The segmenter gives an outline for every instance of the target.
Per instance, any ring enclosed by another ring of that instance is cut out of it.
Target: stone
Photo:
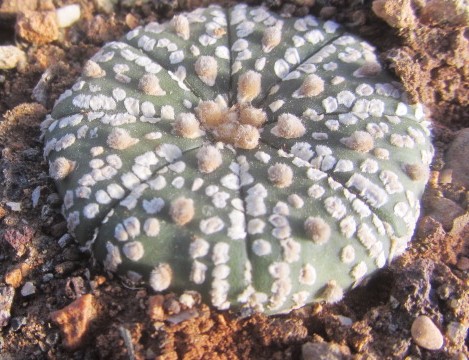
[[[464,344],[467,334],[468,330],[468,326],[460,322],[453,321],[448,324],[446,332],[446,335],[452,344],[453,343],[455,348],[460,348],[461,350],[464,346]]]
[[[15,292],[14,288],[10,286],[2,286],[0,289],[0,328],[7,326],[11,316],[10,312],[12,305]]]
[[[18,316],[20,317],[15,317],[11,319],[11,330],[15,332],[21,329],[27,322],[27,317],[25,316]]]
[[[0,4],[0,19],[14,19],[18,12],[26,10],[36,10],[38,7],[38,0],[3,0]]]
[[[446,154],[446,164],[445,169],[452,169],[452,184],[459,186],[463,186],[469,189],[469,163],[467,160],[467,154],[469,154],[469,128],[461,130],[457,133],[456,137],[451,144]]]
[[[165,318],[164,308],[163,305],[165,300],[163,295],[154,295],[154,296],[150,296],[148,300],[148,304],[147,313],[152,320],[155,321],[163,321]]]
[[[118,1],[119,0],[95,0],[92,2],[94,2],[97,8],[109,14],[113,12],[116,5],[117,5]]]
[[[25,11],[19,15],[16,24],[16,31],[17,35],[28,42],[33,44],[40,45],[46,44],[57,40],[59,35],[57,17],[55,11]]]
[[[421,315],[415,319],[411,327],[411,332],[412,338],[417,345],[428,350],[436,350],[440,349],[443,345],[444,340],[442,334],[438,328],[429,317],[425,315]]]
[[[85,294],[67,306],[62,309],[55,311],[50,314],[51,319],[60,329],[63,340],[63,345],[70,350],[76,349],[84,343],[91,322],[96,318],[97,312],[95,305],[95,299],[93,295],[89,294]]]
[[[469,26],[469,4],[464,0],[428,0],[420,13],[420,18],[422,22],[434,25],[445,25],[447,24],[453,26]]]
[[[76,4],[70,4],[72,5],[67,5],[60,8],[56,10],[57,19],[58,27],[61,28],[65,28],[70,26],[80,19],[81,15],[81,12],[80,5]]]
[[[469,269],[469,258],[464,256],[463,256],[458,260],[457,264],[457,268],[462,271],[468,271]]]
[[[302,360],[342,360],[351,359],[351,355],[350,350],[347,346],[333,343],[319,342],[309,342],[302,345]]]
[[[31,282],[26,282],[23,286],[21,290],[21,295],[25,297],[35,294],[36,290],[36,286]]]
[[[22,284],[24,277],[28,272],[29,270],[29,266],[25,263],[23,263],[19,265],[8,271],[5,275],[5,283],[13,287],[13,288],[17,288]]]
[[[429,206],[430,210],[429,215],[442,224],[444,229],[448,232],[453,227],[453,223],[454,219],[463,214],[464,214],[464,210],[458,204],[451,200],[443,197],[435,197],[431,199]]]
[[[9,45],[0,46],[0,70],[6,70],[15,68],[20,63],[26,61],[26,57],[24,52],[20,49],[15,46]]]
[[[19,212],[21,211],[21,203],[19,202],[7,202],[6,204],[12,211]]]
[[[375,0],[372,4],[372,10],[377,16],[385,21],[392,27],[399,28],[414,28],[416,25],[416,20],[415,15],[413,11],[411,1],[409,0],[399,1],[379,0]]]

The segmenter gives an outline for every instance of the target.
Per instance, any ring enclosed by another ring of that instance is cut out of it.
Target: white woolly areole
[[[324,80],[316,74],[309,74],[305,79],[300,87],[295,93],[296,97],[314,97],[320,95],[324,90]]]
[[[156,218],[149,218],[145,220],[144,224],[143,229],[146,235],[150,237],[155,237],[159,234],[160,230],[160,224],[158,219]]]
[[[169,212],[172,219],[175,223],[181,226],[186,224],[191,221],[195,213],[194,204],[193,200],[183,197],[179,197],[171,202],[170,208]]]
[[[123,150],[128,148],[134,145],[140,141],[132,137],[128,131],[122,128],[113,128],[107,139],[107,144],[113,149],[119,150]]]
[[[132,241],[134,242],[129,242],[124,245],[122,250],[123,252],[126,257],[133,261],[137,261],[141,259],[143,257],[144,253],[144,249],[142,243],[137,241]]]
[[[199,149],[196,156],[198,161],[198,169],[203,173],[210,173],[216,170],[222,163],[222,155],[219,149],[212,145],[206,145]]]
[[[304,225],[305,230],[309,238],[316,244],[320,245],[324,244],[329,241],[331,233],[331,229],[329,225],[322,218],[318,217],[308,217],[305,222]]]
[[[52,162],[50,163],[49,172],[50,176],[55,180],[62,180],[69,176],[74,169],[76,164],[75,162],[65,158],[66,157],[59,157]]]
[[[149,95],[158,96],[162,96],[166,95],[166,91],[164,91],[161,87],[159,83],[159,80],[157,76],[153,74],[146,74],[142,76],[142,77],[139,81],[138,88],[146,94]]]
[[[238,80],[238,100],[240,103],[245,102],[250,102],[260,94],[261,88],[261,74],[251,70],[250,70],[240,76]]]
[[[170,20],[170,24],[175,32],[178,36],[185,40],[189,40],[190,34],[190,25],[188,20],[186,16],[181,14],[179,15],[175,15],[171,21]]]
[[[218,67],[217,60],[212,56],[200,56],[196,61],[194,65],[195,67],[195,71],[198,76],[202,82],[209,86],[214,86],[217,76],[218,71]]]
[[[87,77],[96,78],[100,78],[106,75],[106,73],[100,66],[100,65],[92,60],[88,60],[85,64],[84,68],[83,69],[83,75]]]
[[[235,147],[243,149],[254,149],[258,146],[260,135],[259,130],[255,127],[251,125],[240,125],[236,127],[234,135],[234,139],[233,143]]]
[[[293,171],[290,166],[282,163],[277,163],[268,168],[268,178],[275,186],[279,188],[283,188],[287,187],[291,185],[293,181]]]
[[[275,25],[265,29],[263,34],[262,41],[263,50],[266,54],[267,53],[271,52],[274,48],[280,44],[282,35],[281,30],[281,26]]]
[[[373,149],[374,145],[374,141],[372,136],[368,132],[362,131],[356,131],[349,137],[341,139],[341,141],[344,145],[353,150],[359,152],[367,152]]]
[[[198,117],[201,123],[205,126],[210,128],[215,127],[221,124],[222,120],[223,113],[221,107],[217,102],[213,101],[203,101],[197,106],[196,111]]]
[[[190,113],[179,113],[176,117],[174,124],[174,129],[177,134],[183,137],[192,139],[198,137],[203,134],[200,129],[199,122],[196,118],[194,114]]]
[[[278,117],[277,124],[273,127],[271,131],[275,136],[284,138],[289,139],[301,137],[305,134],[306,130],[300,119],[296,116],[288,113],[284,113]]]

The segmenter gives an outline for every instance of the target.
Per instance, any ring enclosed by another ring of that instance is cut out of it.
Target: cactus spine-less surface
[[[287,18],[262,8],[240,5],[227,9],[214,6],[179,15],[166,24],[153,23],[134,29],[119,41],[108,43],[85,66],[80,80],[60,97],[50,116],[44,121],[45,155],[64,201],[63,210],[70,231],[108,270],[135,281],[144,281],[156,291],[197,291],[216,308],[261,311],[274,315],[316,301],[338,302],[345,291],[402,252],[413,233],[433,151],[421,106],[409,106],[399,85],[382,69],[370,44],[343,31],[334,21],[323,22],[313,17]]]

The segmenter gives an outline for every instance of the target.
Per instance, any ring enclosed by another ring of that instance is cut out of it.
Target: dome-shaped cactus
[[[368,43],[343,31],[336,23],[307,16],[303,18],[284,17],[260,7],[237,6],[227,9],[214,6],[175,16],[168,24],[151,23],[133,30],[119,41],[107,44],[85,65],[81,79],[60,97],[50,116],[44,122],[45,154],[50,164],[50,173],[64,199],[63,210],[70,231],[108,270],[136,281],[144,281],[156,291],[199,291],[207,302],[219,309],[250,309],[271,314],[288,311],[314,301],[334,302],[342,298],[343,292],[403,251],[414,229],[433,151],[421,106],[409,106],[399,86],[382,68]]]

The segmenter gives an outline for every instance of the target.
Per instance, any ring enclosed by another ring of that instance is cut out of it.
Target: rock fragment
[[[13,299],[15,292],[14,288],[9,286],[2,286],[0,289],[0,328],[7,326],[9,321],[11,317],[11,313],[10,312],[13,301]]]
[[[18,12],[28,10],[36,10],[38,7],[38,0],[30,0],[26,1],[22,0],[3,0],[0,4],[0,19],[10,20],[15,18]]]
[[[446,169],[452,169],[452,183],[458,186],[464,186],[469,189],[469,163],[466,159],[466,157],[469,152],[469,129],[468,128],[461,130],[457,133],[456,137],[451,144],[446,154]]]
[[[339,345],[335,343],[317,342],[308,342],[302,345],[302,360],[343,360],[348,359],[351,355],[350,350],[347,346]]]
[[[60,28],[65,28],[70,26],[80,19],[81,15],[81,10],[79,5],[77,4],[70,4],[72,5],[67,5],[60,8],[56,10],[57,21],[59,29]]]
[[[413,323],[411,329],[411,334],[414,341],[417,345],[424,348],[428,350],[436,350],[440,349],[443,345],[443,337],[440,331],[430,318],[427,316],[423,315],[416,318]]]
[[[26,61],[26,57],[24,52],[15,46],[9,45],[4,46],[0,46],[0,69],[3,70],[13,69],[18,65]]]
[[[23,39],[30,43],[38,45],[43,45],[54,41],[58,39],[59,34],[57,18],[55,11],[25,11],[18,16],[16,27],[16,33]]]
[[[396,1],[379,0],[375,0],[372,5],[372,9],[375,14],[382,19],[388,23],[391,27],[400,28],[414,28],[417,22],[415,15],[413,11],[411,1],[409,0],[405,0],[400,2]]]
[[[91,322],[96,318],[96,310],[94,302],[94,297],[90,293],[82,296],[67,306],[60,310],[55,311],[50,314],[51,319],[60,329],[63,339],[64,346],[70,350],[75,349],[82,345],[84,341]]]
[[[27,274],[29,270],[29,266],[25,263],[23,263],[19,265],[8,271],[5,275],[5,282],[6,284],[11,286],[14,288],[18,288],[22,283],[24,278]]]
[[[21,294],[24,298],[25,297],[35,294],[36,290],[36,287],[32,282],[28,281],[23,286],[21,290]]]

